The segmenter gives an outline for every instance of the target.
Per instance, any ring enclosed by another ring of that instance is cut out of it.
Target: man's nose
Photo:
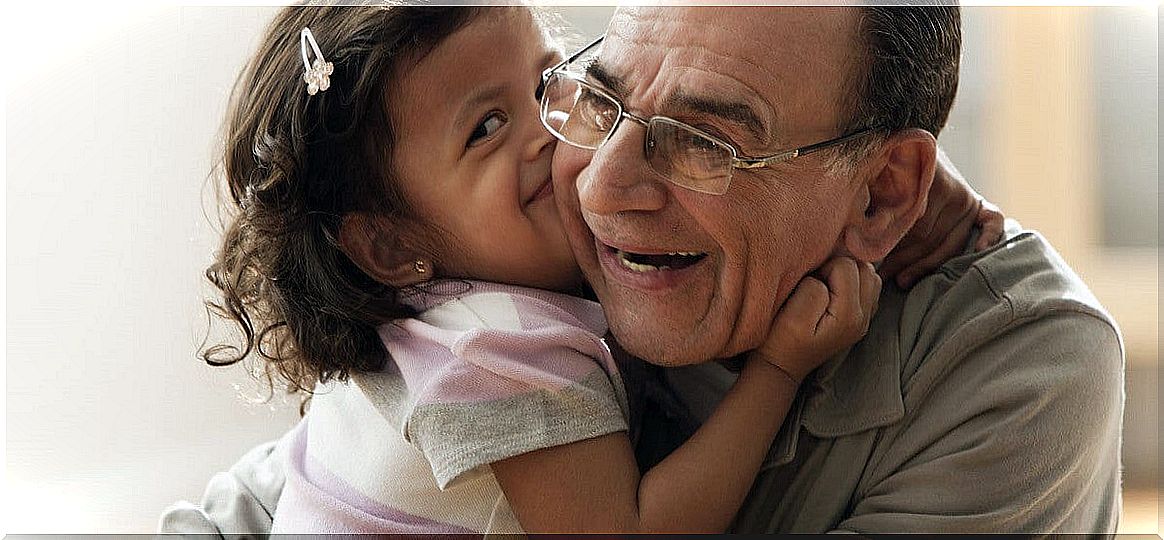
[[[657,211],[664,207],[669,196],[666,182],[648,165],[644,152],[644,139],[647,129],[635,122],[623,121],[609,139],[594,152],[590,165],[581,172],[577,185],[580,205],[585,211],[596,214],[611,214],[630,211]]]

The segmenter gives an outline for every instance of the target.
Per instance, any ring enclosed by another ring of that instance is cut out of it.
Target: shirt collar
[[[765,466],[780,465],[791,461],[795,455],[801,426],[817,438],[836,438],[886,426],[899,421],[904,415],[904,404],[901,388],[901,345],[898,319],[906,295],[890,285],[885,287],[879,301],[880,306],[864,339],[823,364],[803,386],[765,462]]]
[[[865,338],[824,365],[817,373],[806,401],[804,425],[813,435],[821,437],[836,437],[885,426],[900,420],[905,415],[901,381],[901,366],[902,346],[900,332],[900,315],[907,295],[893,285],[885,286],[879,301],[879,306]]]

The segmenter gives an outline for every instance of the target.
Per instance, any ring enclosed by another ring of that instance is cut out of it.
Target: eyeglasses
[[[604,38],[600,37],[561,63],[544,71],[538,91],[541,122],[558,140],[579,148],[595,151],[611,138],[624,117],[645,127],[644,150],[647,162],[653,170],[676,185],[702,193],[723,195],[730,185],[733,170],[762,168],[844,143],[874,131],[872,127],[822,142],[762,157],[745,157],[734,146],[698,128],[665,116],[643,117],[627,112],[619,99],[587,81],[584,75],[568,71],[565,67],[596,47]]]

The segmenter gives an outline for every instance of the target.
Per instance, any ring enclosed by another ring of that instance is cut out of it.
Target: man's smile
[[[620,248],[607,244],[596,238],[595,245],[599,261],[607,277],[627,287],[643,290],[659,290],[671,288],[685,280],[705,265],[708,255],[705,251],[672,249],[668,248],[658,249],[637,247],[633,248]]]
[[[633,271],[640,272],[671,270],[679,270],[694,265],[705,257],[707,253],[691,252],[671,252],[655,254],[636,253],[614,249],[622,264]]]

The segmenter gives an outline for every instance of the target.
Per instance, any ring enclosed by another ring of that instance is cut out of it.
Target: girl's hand
[[[866,332],[880,289],[880,280],[870,264],[839,257],[826,263],[818,272],[821,278],[805,277],[775,317],[767,341],[750,355],[739,377],[694,434],[641,477],[630,439],[623,431],[533,451],[493,462],[491,468],[523,529],[530,533],[721,533],[728,529],[754,481],[757,473],[794,400],[799,381],[832,354],[853,343]]]
[[[927,210],[880,266],[879,272],[884,279],[893,279],[901,289],[908,289],[921,277],[931,272],[949,259],[961,253],[974,226],[980,227],[981,232],[974,246],[975,251],[979,251],[999,241],[1002,236],[1005,217],[998,207],[985,200],[970,187],[943,151],[938,148],[938,164],[928,196]]]
[[[765,361],[783,371],[798,384],[814,369],[836,353],[859,340],[866,333],[880,293],[881,280],[870,263],[857,261],[848,257],[836,257],[825,263],[818,272],[820,279],[809,275],[802,279],[778,313],[766,341],[751,354],[752,361]]]

